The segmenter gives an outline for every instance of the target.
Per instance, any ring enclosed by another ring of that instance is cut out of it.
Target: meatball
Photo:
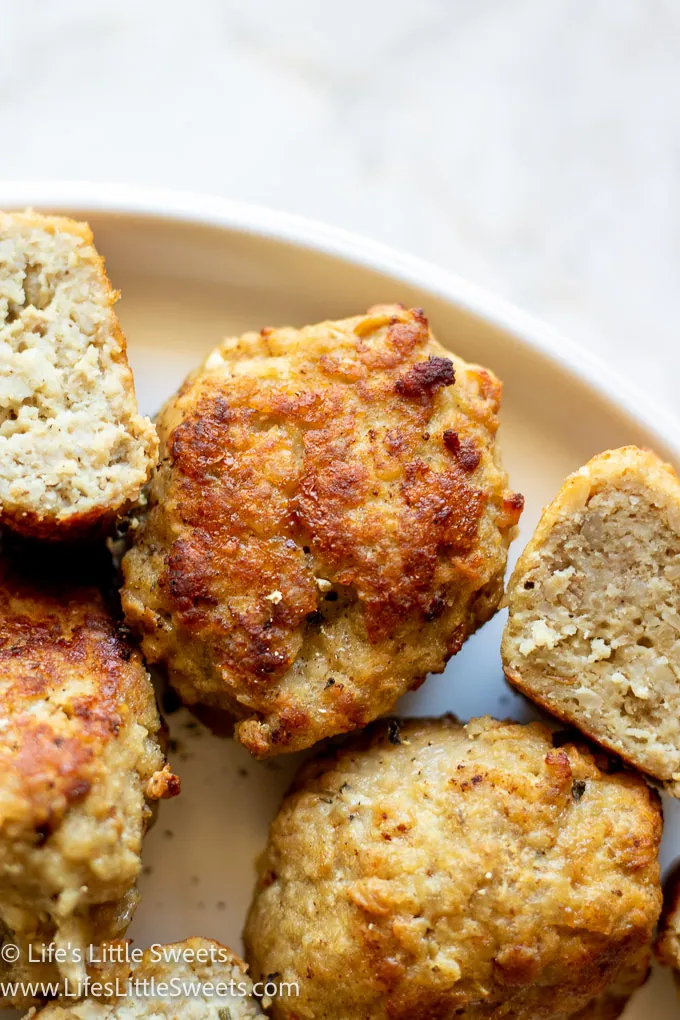
[[[161,462],[150,487],[149,501],[124,562],[123,606],[130,626],[139,634],[147,660],[164,663],[184,702],[223,709],[237,717],[236,737],[254,754],[261,757],[304,748],[325,737],[359,727],[390,709],[402,694],[421,683],[428,672],[440,672],[472,631],[495,612],[501,595],[508,546],[521,511],[522,498],[508,491],[496,441],[501,385],[492,374],[445,351],[432,336],[423,312],[385,306],[355,318],[297,329],[266,329],[222,342],[159,415]]]
[[[0,928],[3,940],[19,947],[20,955],[15,964],[0,963],[1,981],[57,981],[63,978],[76,979],[82,971],[76,956],[87,945],[121,936],[129,923],[137,902],[136,879],[140,869],[141,840],[151,814],[150,803],[179,792],[179,782],[166,765],[159,739],[160,724],[153,689],[139,653],[130,646],[95,578],[99,576],[98,556],[88,551],[88,565],[77,563],[75,553],[56,555],[21,546],[0,556]],[[38,947],[52,943],[68,953],[59,968]],[[26,1005],[30,997],[19,990],[8,998],[16,1005]]]
[[[663,912],[659,927],[655,948],[657,957],[663,965],[672,968],[676,987],[680,1002],[680,868],[676,862],[675,870],[667,885]]]
[[[253,987],[242,960],[221,944],[209,939],[194,937],[178,943],[155,946],[145,952],[139,963],[118,965],[114,959],[111,965],[104,964],[95,979],[98,996],[91,994],[81,1002],[56,1000],[34,1015],[39,1020],[159,1020],[164,1017],[170,1020],[254,1020],[264,1016],[253,994]]]
[[[113,307],[118,295],[113,290],[87,224],[60,217],[48,217],[30,212],[0,215],[0,522],[26,535],[52,539],[66,537],[104,526],[138,497],[156,459],[158,443],[152,423],[138,414],[132,374],[128,364],[125,340]]]
[[[305,764],[272,825],[245,931],[246,954],[254,979],[271,972],[300,985],[300,998],[277,997],[271,1014],[276,1019],[411,1020],[415,1017],[445,1020],[456,1017],[540,1020],[614,1015],[610,1008],[645,978],[654,926],[662,906],[657,855],[663,823],[658,797],[637,774],[607,771],[607,763],[540,722],[522,725],[481,718],[463,726],[449,716],[439,720],[380,721],[341,748]]]
[[[514,570],[507,592],[509,615],[501,645],[505,676],[528,697],[663,783],[670,794],[680,795],[680,478],[651,451],[627,447],[602,453],[567,478],[553,502],[546,507],[537,528]]]

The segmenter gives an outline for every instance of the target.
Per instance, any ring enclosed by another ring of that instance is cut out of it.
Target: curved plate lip
[[[390,276],[399,281],[432,293],[500,329],[551,362],[559,372],[567,373],[618,410],[623,409],[629,416],[659,438],[680,462],[680,422],[671,414],[655,406],[649,398],[607,366],[604,361],[533,316],[462,277],[379,242],[315,220],[253,204],[197,192],[122,183],[35,180],[0,182],[0,210],[32,207],[56,213],[127,215],[213,227],[294,245]]]

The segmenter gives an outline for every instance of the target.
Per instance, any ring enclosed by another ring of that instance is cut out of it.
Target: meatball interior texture
[[[462,361],[436,343],[423,313],[388,305],[354,318],[297,329],[268,329],[224,341],[163,409],[158,421],[162,458],[124,563],[123,603],[128,623],[140,634],[146,659],[166,664],[171,680],[185,701],[221,708],[237,716],[236,737],[258,757],[304,748],[325,737],[362,726],[384,712],[430,672],[440,672],[472,631],[494,613],[501,596],[507,550],[522,508],[522,497],[509,492],[496,441],[501,384],[488,370]]]
[[[680,797],[680,480],[674,470],[649,451],[631,446],[602,453],[567,478],[556,497],[544,510],[533,537],[519,559],[508,585],[506,600],[509,612],[502,643],[502,658],[507,679],[544,708],[662,782],[669,793]]]
[[[58,972],[53,964],[28,963],[28,946],[34,942],[82,947],[119,936],[127,927],[137,902],[136,879],[140,869],[141,840],[151,814],[149,803],[179,792],[179,781],[167,767],[159,740],[160,725],[153,689],[140,656],[128,643],[99,587],[93,585],[91,576],[74,581],[80,569],[73,556],[60,556],[24,550],[15,558],[4,551],[0,563],[0,894],[0,919],[3,938],[20,946],[21,956],[15,965],[0,965],[2,980],[52,981],[77,974],[69,962]]]
[[[158,445],[152,422],[138,414],[133,377],[127,359],[126,342],[113,307],[119,295],[113,291],[88,225],[61,217],[47,217],[30,211],[0,215],[0,521],[26,536],[50,539],[77,538],[93,531],[104,531],[138,497],[155,463]]]
[[[278,1020],[381,1019],[474,1017],[525,1020],[615,1016],[627,994],[646,977],[654,924],[662,908],[657,856],[663,821],[658,797],[635,773],[606,773],[607,762],[540,723],[523,725],[482,718],[464,726],[449,717],[438,720],[380,721],[340,749],[305,764],[272,825],[245,931],[246,956],[254,979],[271,972],[300,983],[299,999],[277,998],[271,1014]]]
[[[115,986],[117,994],[106,999],[89,997],[78,1002],[57,1000],[35,1014],[36,1020],[159,1020],[253,1020],[264,1016],[255,997],[243,961],[221,944],[209,939],[194,937],[181,942],[146,950],[142,961],[133,967],[106,964],[96,980]],[[173,994],[164,998],[152,988],[174,981]],[[228,990],[216,988],[220,984],[229,986]],[[120,994],[120,990],[128,988],[129,994]]]

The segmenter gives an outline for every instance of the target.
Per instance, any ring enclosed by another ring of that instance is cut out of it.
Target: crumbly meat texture
[[[69,579],[81,572],[74,556],[58,557],[19,546],[11,555],[5,550],[0,561],[0,930],[3,940],[19,945],[22,954],[15,965],[0,963],[1,980],[53,981],[82,972],[78,966],[29,963],[30,943],[80,947],[117,937],[125,931],[136,905],[141,842],[151,814],[150,803],[179,792],[179,782],[167,767],[159,740],[160,725],[153,689],[140,656],[127,641],[99,587],[91,585],[92,552],[81,584]],[[27,1005],[19,991],[13,1004]]]
[[[132,374],[127,361],[126,343],[113,307],[118,295],[113,291],[87,223],[29,213],[0,214],[0,522],[24,534],[48,539],[74,536],[97,527],[102,528],[138,496],[156,461],[158,442],[152,422],[138,414]]]
[[[535,533],[515,568],[506,594],[509,616],[502,643],[503,664],[508,679],[528,696],[663,783],[676,797],[680,790],[680,481],[672,469],[650,452],[630,447],[603,453],[567,479],[555,500],[545,509]]]
[[[301,749],[329,735],[357,728],[383,713],[430,672],[440,672],[472,631],[495,612],[501,595],[508,546],[523,505],[521,497],[509,491],[496,440],[501,384],[488,370],[464,362],[437,344],[422,313],[389,305],[355,318],[297,329],[268,329],[223,341],[160,414],[161,462],[150,487],[149,501],[124,562],[123,604],[128,622],[140,636],[147,660],[166,664],[171,680],[185,701],[224,709],[239,718],[236,736],[256,756]]]
[[[539,1020],[609,1016],[622,991],[643,980],[661,900],[657,854],[663,824],[658,797],[637,774],[605,772],[607,764],[539,722],[523,725],[482,718],[464,726],[449,717],[437,720],[380,721],[339,750],[306,763],[271,827],[268,844],[258,864],[258,883],[245,928],[246,957],[254,980],[275,971],[282,982],[299,981],[300,998],[277,997],[272,1008],[273,1020],[335,1020],[410,1020],[414,1017]]]
[[[159,1020],[242,1020],[254,1020],[265,1016],[253,994],[253,988],[242,960],[221,944],[209,939],[195,937],[180,942],[147,950],[141,962],[134,966],[112,966],[96,976],[98,982],[112,984],[117,993],[107,999],[91,997],[78,1002],[56,1000],[35,1015],[36,1020]],[[175,983],[169,996],[165,998],[149,990],[171,981]]]

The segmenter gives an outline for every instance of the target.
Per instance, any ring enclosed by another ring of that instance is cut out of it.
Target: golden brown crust
[[[25,538],[44,542],[95,543],[105,538],[113,532],[117,520],[131,508],[133,501],[128,500],[113,512],[102,506],[87,512],[70,514],[65,518],[55,519],[54,515],[0,507],[0,515],[2,526]]]
[[[500,598],[507,548],[521,510],[521,496],[508,492],[495,441],[501,385],[490,373],[448,354],[431,336],[424,313],[389,306],[349,320],[299,329],[271,329],[226,341],[187,382],[160,415],[161,463],[151,485],[149,504],[124,562],[123,604],[129,624],[141,635],[147,659],[167,663],[171,679],[187,702],[203,702],[245,717],[236,730],[239,738],[254,754],[265,755],[302,748],[326,736],[366,724],[431,671],[440,671],[474,628],[493,614]]]
[[[631,772],[606,773],[607,762],[541,724],[520,725],[484,719],[462,725],[449,718],[437,720],[380,721],[339,749],[305,763],[271,828],[268,845],[258,865],[258,884],[245,929],[246,951],[254,978],[276,971],[282,981],[300,980],[300,998],[276,1000],[272,1013],[276,1020],[299,1020],[304,1016],[407,1020],[413,1017],[530,1020],[615,1016],[625,997],[644,979],[654,926],[661,907],[658,859],[662,822],[658,796]]]
[[[76,586],[62,579],[35,580],[36,566],[41,575],[43,567],[25,562],[29,556],[42,553],[25,549],[21,565],[0,559],[0,675],[2,679],[2,715],[9,723],[0,734],[0,771],[4,804],[0,819],[0,829],[19,823],[41,828],[41,839],[45,838],[44,827],[56,826],[72,803],[85,797],[97,780],[102,746],[118,736],[129,720],[137,720],[154,733],[159,726],[151,687],[139,652],[134,650],[115,620],[100,589],[93,585]],[[154,786],[162,797],[170,780],[167,776]],[[10,807],[8,795],[11,788],[17,794]],[[46,705],[40,714],[32,708]]]
[[[121,935],[129,923],[136,903],[135,881],[140,867],[140,841],[150,818],[149,802],[179,793],[179,781],[166,766],[158,737],[160,725],[153,690],[139,653],[131,645],[99,583],[107,566],[105,551],[59,552],[18,542],[4,549],[0,558],[0,812],[0,922],[23,952],[15,968],[3,977],[30,980],[57,980],[54,968],[27,965],[26,954],[30,941],[96,941]]]

